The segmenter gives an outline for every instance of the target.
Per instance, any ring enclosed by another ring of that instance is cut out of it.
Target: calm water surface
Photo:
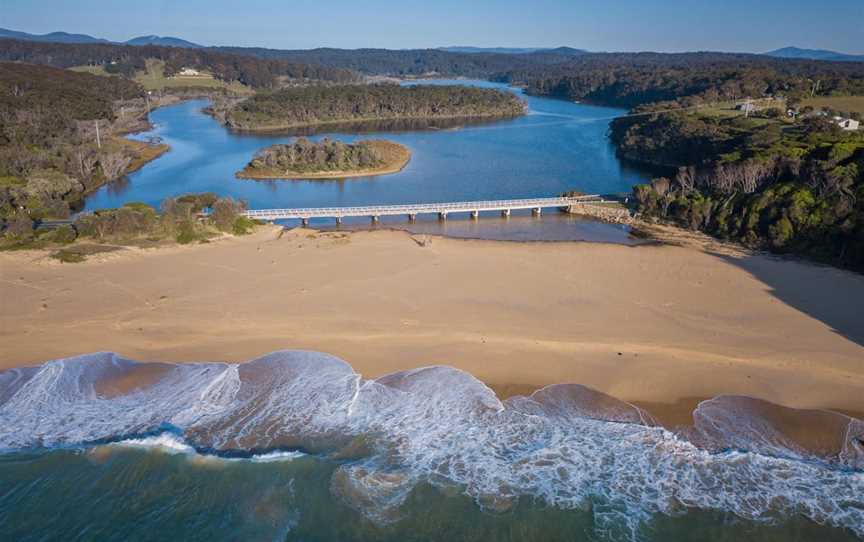
[[[621,165],[606,135],[609,120],[623,111],[543,98],[524,96],[529,105],[529,114],[516,119],[430,130],[373,131],[361,134],[344,131],[312,136],[313,140],[327,135],[349,141],[370,137],[385,137],[409,147],[413,156],[406,168],[398,174],[332,181],[306,181],[300,180],[254,181],[235,179],[234,173],[243,168],[257,150],[268,145],[291,141],[292,134],[255,135],[231,133],[200,110],[208,104],[201,99],[155,110],[151,116],[155,129],[135,138],[162,137],[172,151],[122,181],[101,189],[87,200],[87,210],[118,206],[134,200],[156,205],[165,198],[185,193],[210,191],[248,201],[250,208],[339,206],[539,197],[553,196],[574,189],[589,193],[628,192],[633,184],[646,181],[647,175]],[[606,241],[626,241],[626,230],[567,219],[552,212],[542,219],[542,227],[532,229],[528,238],[551,239],[590,239]],[[458,83],[508,89],[503,85],[479,81],[458,81]],[[465,226],[479,236],[486,237],[487,227]],[[499,239],[502,230],[500,225],[491,225],[489,235]],[[318,227],[328,221],[313,221]],[[439,85],[453,81],[433,81]],[[516,238],[525,238],[524,230]]]

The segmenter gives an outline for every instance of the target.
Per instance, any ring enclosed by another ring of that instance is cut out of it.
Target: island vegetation
[[[239,178],[260,179],[296,178],[305,179],[329,179],[388,174],[400,171],[410,160],[410,151],[402,145],[384,140],[363,140],[352,143],[346,143],[328,138],[315,142],[301,137],[289,144],[276,144],[260,150],[244,169],[236,174]]]
[[[247,131],[273,131],[320,124],[406,119],[483,118],[505,118],[524,114],[526,106],[515,94],[495,90],[452,85],[432,85],[402,86],[390,84],[315,86],[287,88],[271,92],[262,92],[239,102],[215,104],[212,112],[230,128]]]

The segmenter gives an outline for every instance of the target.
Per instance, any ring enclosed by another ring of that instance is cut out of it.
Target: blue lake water
[[[257,150],[268,145],[291,141],[292,134],[233,134],[201,111],[208,103],[201,99],[159,109],[150,114],[155,128],[134,138],[160,137],[171,146],[171,151],[122,181],[105,187],[87,199],[86,210],[114,207],[134,200],[156,205],[165,198],[186,193],[209,191],[247,201],[250,208],[339,206],[539,197],[555,196],[570,189],[590,193],[613,193],[629,191],[633,184],[646,181],[647,174],[622,165],[607,137],[608,122],[623,111],[524,95],[530,107],[526,117],[444,129],[329,133],[311,137],[333,136],[348,141],[370,137],[385,137],[409,147],[413,157],[404,170],[392,175],[325,181],[280,180],[276,181],[237,180],[233,174],[243,168]],[[585,236],[609,241],[627,237],[621,227],[598,228],[570,218],[552,216],[545,218],[538,238],[564,239]],[[478,81],[428,81],[435,84],[458,83],[521,91],[500,84]],[[483,227],[474,227],[474,235],[484,236]]]

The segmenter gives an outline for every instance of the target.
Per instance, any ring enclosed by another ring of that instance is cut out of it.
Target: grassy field
[[[100,75],[107,76],[108,74],[105,70],[103,66],[93,66],[88,65],[84,66],[76,66],[69,68],[72,71],[88,73],[95,75]]]
[[[845,113],[858,113],[864,115],[864,96],[840,96],[836,97],[818,97],[807,99],[802,102],[802,106],[809,106],[815,109],[828,108]]]
[[[146,64],[146,70],[137,73],[134,80],[138,82],[147,90],[159,90],[167,88],[188,88],[192,87],[209,88],[223,88],[238,94],[248,94],[253,92],[250,88],[237,82],[227,83],[219,80],[208,74],[203,74],[199,76],[186,76],[164,77],[164,62],[156,59],[147,59]],[[96,75],[109,75],[102,66],[77,66],[69,69],[74,71],[90,73]]]

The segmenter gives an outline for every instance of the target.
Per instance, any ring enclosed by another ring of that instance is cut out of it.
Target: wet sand
[[[36,364],[52,359],[108,349],[141,361],[243,361],[279,349],[314,349],[342,357],[367,378],[430,364],[448,364],[470,372],[504,396],[522,394],[552,383],[578,383],[647,408],[662,421],[684,422],[698,399],[724,394],[748,395],[794,408],[828,408],[854,412],[864,411],[864,351],[859,307],[864,306],[864,277],[831,268],[743,253],[710,253],[693,246],[627,246],[585,243],[519,243],[435,238],[390,231],[344,233],[295,230],[283,234],[268,227],[247,238],[229,238],[201,246],[129,250],[104,255],[82,264],[60,264],[37,252],[0,254],[0,339],[2,368]],[[119,388],[136,387],[134,377]]]

